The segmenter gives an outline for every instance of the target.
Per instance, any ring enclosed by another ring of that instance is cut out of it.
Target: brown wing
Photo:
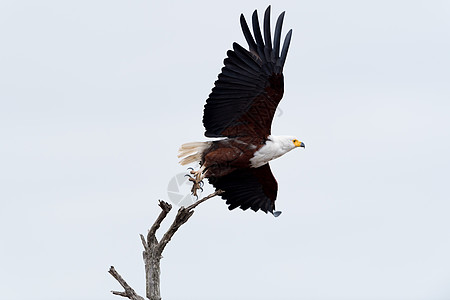
[[[254,39],[242,14],[240,20],[242,29],[249,46],[249,52],[235,42],[232,49],[227,52],[227,57],[224,61],[224,66],[206,103],[204,110],[203,124],[206,130],[205,137],[237,137],[250,135],[265,138],[270,135],[272,120],[277,107],[283,95],[284,85],[282,70],[285,62],[292,34],[291,29],[286,36],[280,56],[280,41],[284,12],[278,18],[275,30],[274,45],[272,46],[270,30],[270,6],[265,10],[264,23],[264,42],[262,37],[256,9],[252,16],[253,30],[256,41]]]
[[[277,196],[278,184],[271,171],[269,164],[266,164],[258,168],[249,168],[239,169],[227,175],[220,177],[212,177],[207,179],[217,190],[220,189],[225,191],[221,196],[229,206],[229,210],[239,207],[244,210],[250,208],[255,211],[261,210],[267,213],[268,212],[274,213],[276,196]]]

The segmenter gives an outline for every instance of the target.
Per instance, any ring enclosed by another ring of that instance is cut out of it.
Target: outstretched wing
[[[270,135],[272,120],[277,107],[283,95],[284,87],[282,70],[285,62],[292,34],[292,29],[287,33],[280,55],[280,42],[284,11],[279,17],[276,24],[274,39],[274,44],[272,45],[270,29],[270,6],[265,10],[264,23],[264,42],[261,32],[256,9],[252,16],[254,39],[243,15],[241,14],[240,21],[243,32],[249,46],[249,52],[237,43],[233,43],[233,49],[227,52],[227,57],[224,61],[224,66],[206,103],[204,110],[203,124],[206,130],[205,137],[234,137],[251,135],[265,138]]]
[[[250,208],[256,212],[260,209],[265,212],[269,212],[274,213],[276,196],[277,196],[278,184],[271,171],[269,164],[266,164],[258,168],[251,168],[239,169],[227,175],[220,177],[214,177],[208,178],[209,183],[213,185],[217,190],[220,189],[225,192],[220,196],[226,200],[230,210],[239,207],[244,210]]]

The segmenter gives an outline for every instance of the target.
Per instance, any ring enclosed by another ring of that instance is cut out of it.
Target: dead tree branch
[[[121,284],[125,291],[123,292],[115,291],[111,291],[114,295],[118,295],[124,297],[126,297],[133,300],[145,300],[144,298],[138,295],[137,294],[118,273],[113,266],[111,266],[109,272],[117,281]]]
[[[140,237],[144,248],[143,254],[143,258],[145,266],[146,280],[146,297],[151,300],[161,300],[160,291],[160,261],[162,257],[162,252],[175,233],[183,224],[187,222],[194,212],[193,209],[197,207],[198,205],[215,196],[222,194],[223,190],[219,190],[205,197],[186,208],[180,207],[172,224],[159,242],[156,237],[156,231],[159,229],[162,222],[173,207],[168,203],[160,200],[159,205],[162,211],[161,212],[147,234],[147,240],[141,233]],[[121,284],[125,291],[124,292],[112,291],[113,294],[131,299],[132,300],[145,300],[144,298],[136,294],[136,293],[117,272],[112,265],[109,271],[109,273]]]

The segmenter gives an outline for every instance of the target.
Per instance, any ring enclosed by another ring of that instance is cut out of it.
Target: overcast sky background
[[[280,185],[276,208],[284,212],[279,218],[250,211],[230,211],[219,197],[202,204],[166,248],[162,262],[162,299],[299,299],[326,300],[415,299],[442,300],[450,298],[450,199],[449,195],[450,141],[450,1],[369,1],[278,1],[272,4],[272,26],[279,13],[286,11],[284,34],[292,27],[293,37],[285,68],[285,94],[273,127],[273,134],[295,135],[306,144],[306,149],[298,149],[273,162],[272,169]],[[171,178],[185,171],[176,157],[180,143],[204,140],[201,110],[233,41],[246,45],[238,23],[241,11],[249,18],[255,8],[262,14],[268,3],[259,1],[0,1],[0,298],[9,300],[28,299],[119,299],[108,291],[122,289],[106,271],[112,264],[139,294],[144,294],[144,276],[139,233],[145,233],[159,213],[157,199],[170,200],[166,191]]]

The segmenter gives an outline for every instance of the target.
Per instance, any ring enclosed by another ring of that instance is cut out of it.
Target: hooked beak
[[[305,148],[305,144],[304,143],[297,140],[294,140],[294,143],[295,147],[301,147]]]

